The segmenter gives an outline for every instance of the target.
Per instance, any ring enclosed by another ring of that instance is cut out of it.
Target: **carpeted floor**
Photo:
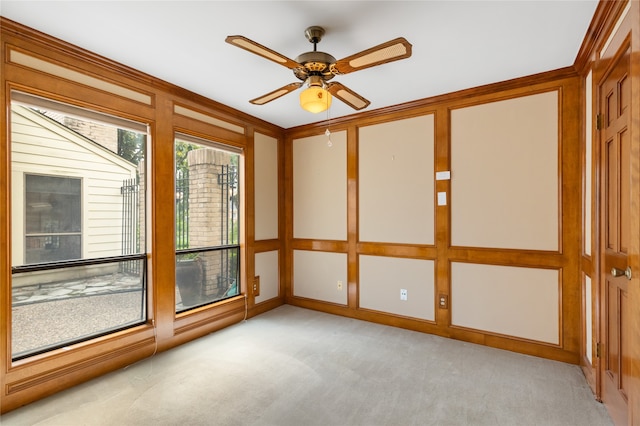
[[[110,374],[3,415],[0,422],[3,426],[26,425],[297,425],[345,426],[352,425],[522,425],[603,426],[612,424],[603,405],[595,401],[579,367],[429,335],[326,314],[285,305],[274,310]]]

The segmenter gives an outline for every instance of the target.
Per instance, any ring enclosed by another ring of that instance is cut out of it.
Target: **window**
[[[29,264],[81,258],[81,179],[25,174],[25,263]]]
[[[180,134],[175,141],[176,204],[175,208],[176,224],[176,312],[180,312],[240,294],[239,271],[240,248],[239,243],[239,190],[238,169],[240,154],[232,148],[208,141]]]
[[[14,91],[11,95],[11,144],[12,320],[11,325],[12,359],[19,359],[66,346],[146,322],[145,201],[145,161],[147,133],[145,125]]]

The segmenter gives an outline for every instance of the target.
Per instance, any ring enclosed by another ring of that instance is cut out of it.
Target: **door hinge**
[[[602,128],[602,124],[603,118],[602,114],[597,114],[596,119],[596,128],[597,130],[601,130]]]
[[[601,358],[601,343],[597,342],[599,343],[596,343],[596,358]]]

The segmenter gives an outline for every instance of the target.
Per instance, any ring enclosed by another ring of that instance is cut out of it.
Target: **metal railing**
[[[140,196],[139,198],[140,187],[136,178],[124,180],[121,188],[122,200],[122,226],[121,253],[122,255],[139,253],[140,249],[139,234],[140,236],[139,228],[140,224],[139,222]],[[121,271],[127,273],[138,274],[140,265],[139,262],[131,261],[133,262],[125,262],[121,264]]]

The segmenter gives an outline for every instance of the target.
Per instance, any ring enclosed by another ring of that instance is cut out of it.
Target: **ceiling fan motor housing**
[[[311,52],[307,52],[300,55],[294,60],[304,66],[293,70],[295,76],[299,79],[304,81],[310,76],[314,75],[321,76],[325,81],[335,77],[329,66],[337,61],[333,56],[323,52],[313,51]]]
[[[316,45],[320,42],[325,32],[324,28],[317,26],[310,26],[305,31],[305,36],[309,42],[314,43],[314,51],[303,53],[294,60],[303,66],[293,69],[294,75],[300,80],[305,81],[312,76],[318,76],[323,80],[313,79],[314,85],[321,85],[322,81],[329,81],[335,74],[332,72],[331,65],[337,61],[333,56],[324,52],[317,51]]]

